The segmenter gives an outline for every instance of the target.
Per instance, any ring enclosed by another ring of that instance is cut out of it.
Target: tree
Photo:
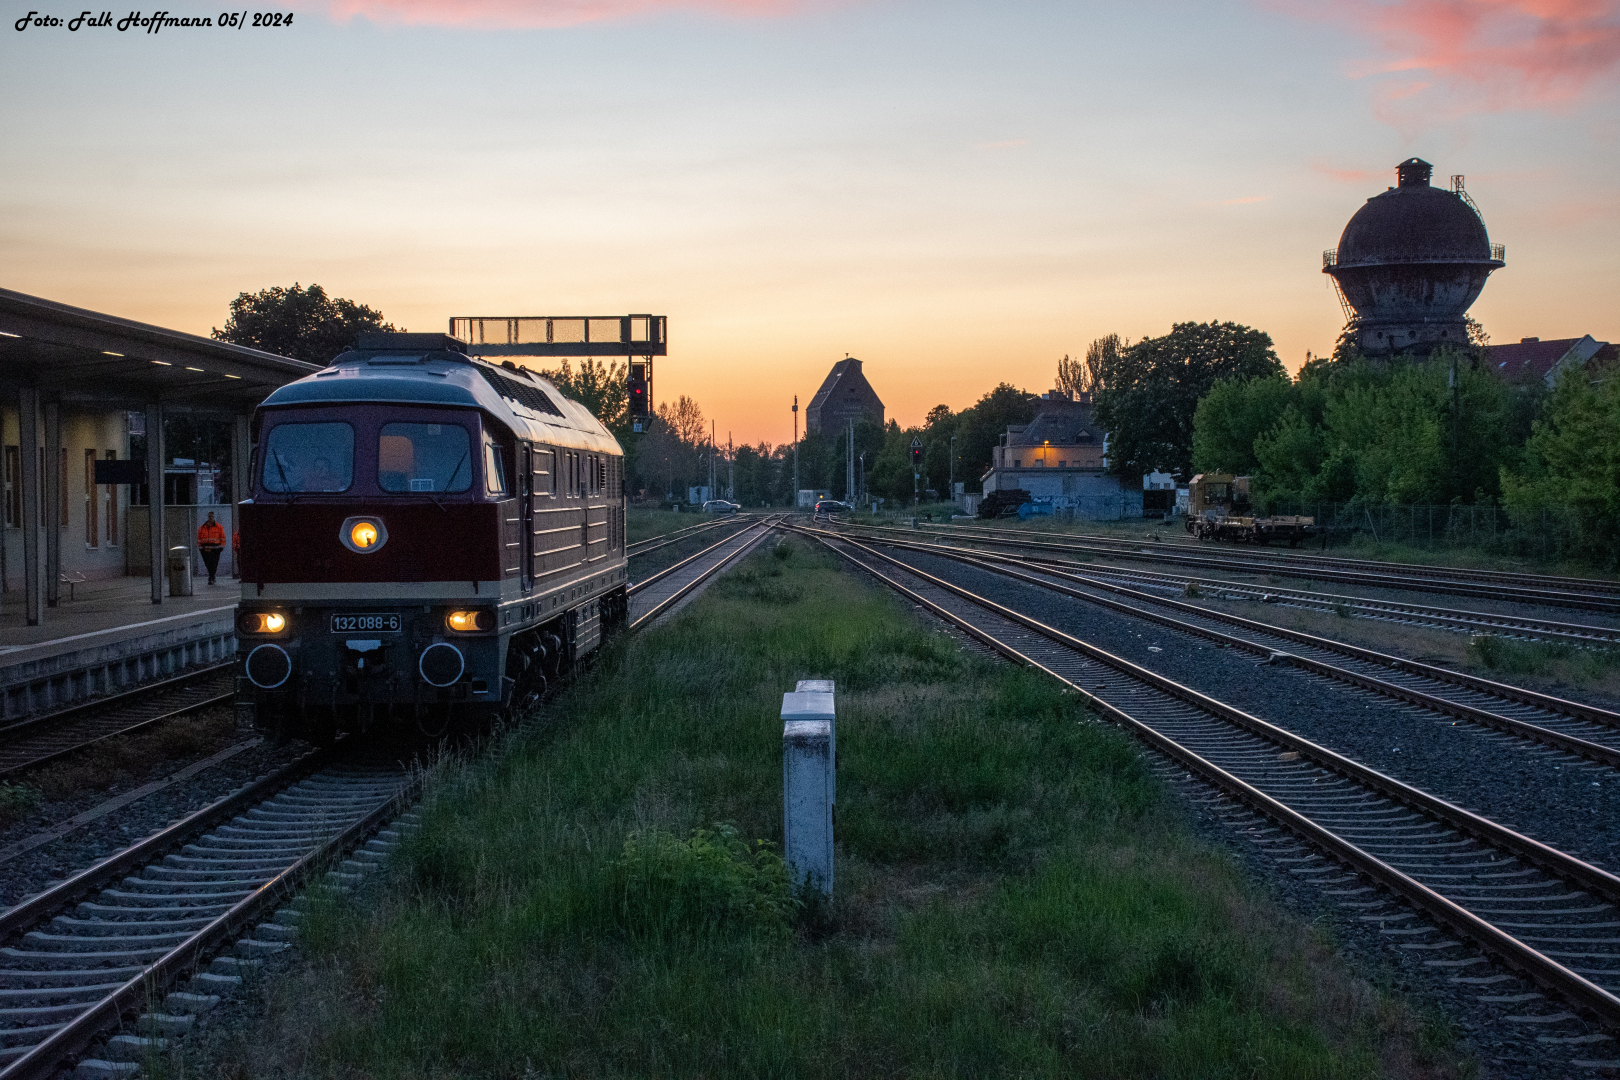
[[[1222,472],[1236,475],[1253,474],[1259,467],[1254,451],[1257,438],[1275,428],[1297,396],[1294,385],[1286,375],[1269,375],[1221,380],[1198,402],[1194,417],[1192,469],[1196,472]]]
[[[1620,379],[1612,372],[1594,382],[1590,372],[1572,366],[1561,373],[1534,427],[1521,469],[1503,468],[1504,501],[1510,508],[1522,512],[1549,506],[1570,506],[1578,518],[1580,554],[1611,568],[1620,557],[1614,538],[1620,530]]]
[[[989,470],[992,462],[992,452],[1009,425],[1029,423],[1033,418],[1038,398],[1007,383],[1001,383],[972,406],[958,414],[956,425],[957,445],[957,476],[970,484]]]
[[[1066,353],[1058,363],[1057,375],[1054,389],[1074,399],[1087,388],[1086,370],[1082,361],[1073,359]]]
[[[1098,341],[1097,419],[1109,435],[1109,469],[1125,479],[1151,471],[1169,471],[1184,477],[1191,475],[1194,419],[1198,402],[1221,378],[1275,376],[1284,373],[1267,333],[1229,322],[1175,324],[1167,336],[1145,339],[1114,356]]]
[[[271,287],[255,294],[241,293],[230,303],[230,314],[223,329],[213,328],[212,338],[322,365],[353,345],[357,334],[367,331],[394,332],[395,327],[385,321],[381,312],[346,299],[329,297],[317,283],[304,290],[296,283],[291,288]]]

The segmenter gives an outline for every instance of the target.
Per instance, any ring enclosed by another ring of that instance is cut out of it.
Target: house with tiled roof
[[[1127,485],[1107,471],[1107,438],[1095,420],[1091,395],[1084,392],[1073,398],[1058,390],[1041,395],[1034,418],[1027,424],[1009,426],[992,452],[992,466],[982,479],[985,495],[997,490],[1026,490],[1037,500],[1049,500],[1055,509],[1089,519],[1141,518],[1144,499],[1140,484]]]
[[[1508,382],[1519,383],[1539,378],[1548,386],[1552,386],[1562,371],[1569,367],[1582,367],[1597,370],[1613,366],[1620,352],[1614,344],[1595,340],[1590,334],[1579,338],[1542,340],[1536,337],[1523,338],[1519,343],[1487,346],[1484,350],[1486,361],[1485,366]]]

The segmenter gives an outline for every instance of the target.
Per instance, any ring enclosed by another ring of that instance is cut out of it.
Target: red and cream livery
[[[364,334],[327,368],[273,392],[254,416],[253,497],[240,508],[242,595],[238,616],[238,706],[252,710],[260,727],[322,741],[391,722],[413,722],[432,733],[455,720],[484,722],[539,693],[547,680],[576,663],[625,620],[627,575],[622,449],[590,411],[510,361],[498,366],[466,355],[464,343],[441,334]]]

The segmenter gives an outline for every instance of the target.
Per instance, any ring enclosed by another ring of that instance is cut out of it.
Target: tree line
[[[1471,322],[1468,346],[1437,351],[1425,359],[1375,359],[1360,354],[1347,328],[1330,357],[1309,358],[1296,377],[1287,374],[1267,333],[1231,322],[1186,323],[1133,343],[1115,334],[1093,340],[1083,357],[1060,359],[1054,388],[1069,395],[1092,394],[1098,426],[1106,433],[1108,469],[1133,486],[1145,472],[1168,472],[1185,481],[1198,471],[1246,474],[1261,504],[1309,503],[1501,505],[1522,511],[1554,506],[1577,514],[1585,549],[1613,562],[1620,523],[1620,376],[1572,367],[1549,388],[1539,377],[1505,380],[1484,366],[1485,334]],[[854,431],[858,493],[904,504],[914,495],[910,445],[923,447],[920,488],[948,496],[951,478],[975,492],[1008,425],[1029,423],[1038,409],[1038,397],[1003,381],[961,412],[939,404],[916,426],[860,420]],[[628,416],[624,364],[589,359],[543,372],[561,391],[591,409],[624,445],[631,490],[654,498],[683,497],[688,487],[706,484],[713,448],[699,403],[684,395],[658,407],[637,435]],[[362,330],[393,330],[377,310],[295,285],[239,295],[218,338],[325,364]],[[793,444],[739,445],[715,470],[722,488],[734,474],[733,497],[751,507],[793,502]],[[799,487],[846,495],[846,432],[806,432],[798,446]]]

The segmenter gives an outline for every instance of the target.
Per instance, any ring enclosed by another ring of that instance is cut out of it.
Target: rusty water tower
[[[1425,355],[1442,346],[1467,343],[1466,312],[1479,295],[1490,273],[1504,265],[1504,247],[1491,244],[1481,215],[1463,188],[1463,176],[1453,176],[1450,190],[1431,186],[1432,164],[1413,157],[1397,165],[1398,186],[1367,200],[1346,225],[1337,249],[1324,251],[1323,272],[1332,276],[1361,351],[1368,355],[1410,354]]]

